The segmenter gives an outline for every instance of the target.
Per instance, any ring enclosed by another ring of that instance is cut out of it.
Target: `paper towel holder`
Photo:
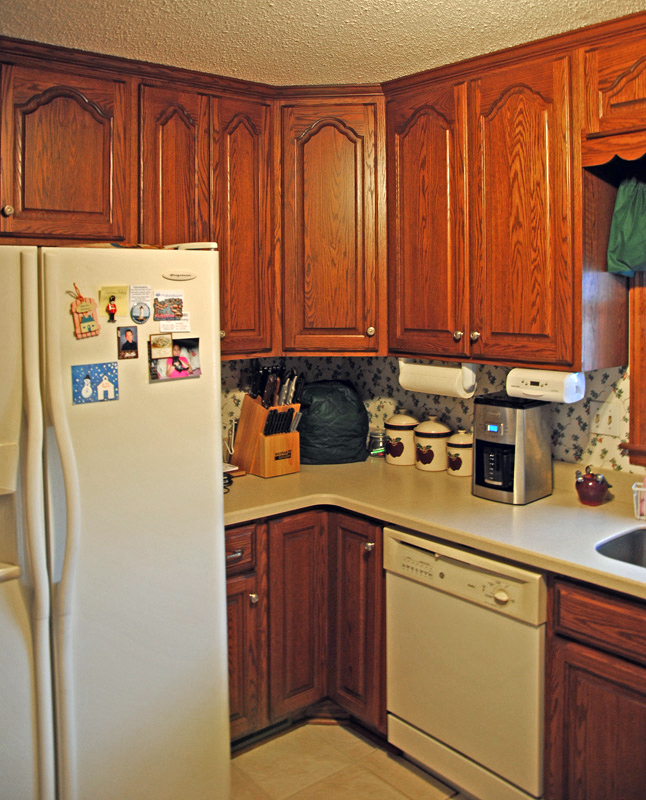
[[[405,371],[410,375],[415,375],[420,378],[422,383],[429,373],[440,371],[448,371],[461,372],[460,391],[458,395],[449,395],[452,396],[457,396],[468,399],[475,393],[476,385],[476,380],[477,364],[471,363],[462,363],[460,366],[440,367],[428,364],[415,363],[413,359],[399,358],[399,381],[403,388],[408,388],[402,381],[402,370],[405,366]],[[409,388],[408,390],[415,391],[426,391],[422,389],[413,389]],[[438,393],[428,390],[427,393],[434,394]]]

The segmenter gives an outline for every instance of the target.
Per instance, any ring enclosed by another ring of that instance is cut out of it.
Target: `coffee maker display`
[[[551,494],[553,489],[550,419],[550,403],[531,399],[510,397],[504,392],[476,397],[474,401],[474,439],[472,493],[476,496],[506,503],[524,505]]]

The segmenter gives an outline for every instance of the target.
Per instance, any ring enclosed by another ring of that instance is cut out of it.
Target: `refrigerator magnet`
[[[152,347],[150,362],[150,378],[151,382],[201,377],[201,370],[199,352],[199,338],[184,338],[180,339],[174,338],[172,342],[172,349],[170,355],[165,357],[152,357]]]
[[[73,318],[75,335],[77,339],[83,339],[100,334],[100,325],[98,321],[97,304],[95,300],[91,298],[83,296],[76,284],[74,284],[75,294],[72,294],[75,298],[71,305],[71,313]]]
[[[128,286],[105,286],[100,288],[99,293],[99,305],[102,314],[106,316],[108,322],[115,323],[115,316],[122,316],[127,313],[128,305]]]
[[[137,324],[144,324],[150,317],[150,308],[148,304],[140,302],[130,308],[130,312],[131,320]]]
[[[164,321],[181,319],[183,314],[183,292],[175,290],[173,291],[155,291],[153,299],[154,321]]]
[[[136,326],[117,327],[118,341],[118,359],[127,359],[138,358],[138,331]]]
[[[72,398],[74,404],[85,404],[106,401],[119,400],[118,362],[105,362],[103,363],[88,364],[72,366]]]

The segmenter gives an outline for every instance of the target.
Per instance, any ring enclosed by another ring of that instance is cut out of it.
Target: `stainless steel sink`
[[[596,545],[596,550],[604,556],[646,568],[646,527],[640,527],[602,542]]]

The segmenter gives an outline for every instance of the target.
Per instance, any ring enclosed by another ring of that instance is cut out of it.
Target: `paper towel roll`
[[[425,364],[413,363],[406,359],[399,358],[399,381],[402,388],[412,391],[454,397],[469,398],[474,395],[476,387],[476,364],[464,364],[454,367],[437,366]]]

